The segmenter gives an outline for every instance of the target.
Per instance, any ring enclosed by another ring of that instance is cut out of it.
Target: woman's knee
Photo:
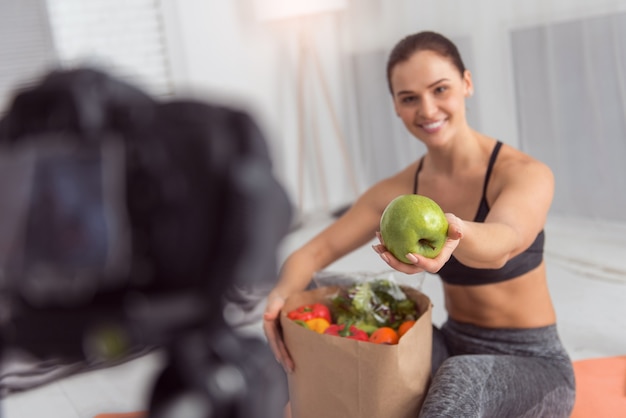
[[[445,360],[434,375],[432,382],[422,408],[420,417],[478,417],[482,416],[481,408],[484,403],[481,398],[481,393],[483,386],[479,381],[481,375],[490,373],[489,363],[478,361],[477,356],[455,356]]]

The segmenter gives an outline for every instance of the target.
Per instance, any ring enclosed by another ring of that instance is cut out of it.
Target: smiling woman
[[[432,259],[416,252],[404,255],[409,263],[401,261],[382,242],[373,249],[390,267],[407,274],[423,272],[437,273],[442,278],[448,319],[433,335],[432,383],[421,411],[420,417],[460,416],[469,417],[498,416],[536,416],[536,410],[550,417],[568,417],[574,401],[574,376],[571,362],[559,339],[554,311],[546,282],[546,272],[543,260],[543,229],[553,196],[553,178],[551,170],[543,163],[472,128],[466,118],[465,101],[473,92],[472,76],[465,67],[456,46],[443,35],[433,32],[422,32],[404,37],[392,50],[387,65],[388,81],[395,111],[409,133],[426,147],[427,152],[399,172],[373,185],[337,220],[290,255],[284,263],[278,283],[268,298],[264,328],[274,352],[287,370],[295,367],[275,325],[278,313],[288,297],[307,286],[316,272],[370,241],[376,235],[385,208],[400,195],[419,194],[435,201],[444,211],[449,226],[442,252]]]

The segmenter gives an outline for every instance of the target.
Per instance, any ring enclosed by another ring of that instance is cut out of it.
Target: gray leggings
[[[569,417],[575,398],[575,382],[571,361],[561,343],[555,326],[551,326],[529,329],[486,329],[448,319],[441,329],[433,328],[433,379],[419,416],[421,418],[460,418],[483,417],[506,418],[521,417],[525,418],[544,417],[554,418]]]

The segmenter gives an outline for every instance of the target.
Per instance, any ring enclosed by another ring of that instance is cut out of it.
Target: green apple
[[[448,230],[448,222],[442,209],[436,202],[429,198],[421,195],[408,194],[396,197],[386,207],[380,219],[380,231],[385,247],[400,261],[411,264],[405,255],[409,253],[416,253],[428,258],[435,258],[441,251],[446,241]]]

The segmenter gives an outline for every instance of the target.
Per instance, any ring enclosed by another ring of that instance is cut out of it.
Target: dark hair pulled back
[[[386,71],[389,90],[393,95],[393,89],[391,79],[392,72],[396,65],[409,60],[412,55],[420,51],[426,50],[435,52],[444,57],[449,58],[452,63],[459,71],[462,78],[466,69],[460,54],[455,44],[450,40],[441,34],[431,31],[423,31],[409,35],[399,41],[392,50],[388,58]]]

